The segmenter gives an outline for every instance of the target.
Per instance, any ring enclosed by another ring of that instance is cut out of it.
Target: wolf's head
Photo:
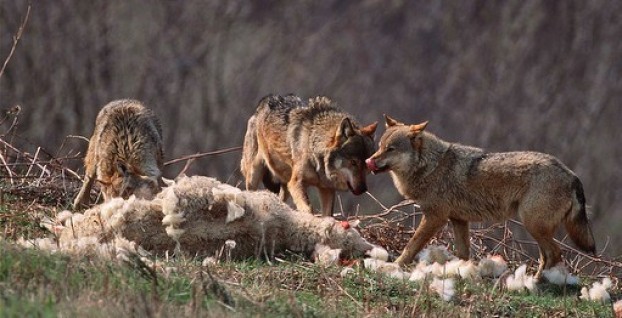
[[[380,139],[379,148],[373,155],[366,160],[367,167],[374,174],[390,170],[395,172],[406,171],[413,168],[420,159],[423,144],[424,134],[424,130],[427,125],[427,121],[420,124],[406,125],[386,115],[385,114],[386,124],[386,130]]]
[[[327,176],[332,180],[337,183],[339,189],[345,190],[347,187],[354,195],[359,195],[367,191],[366,178],[368,171],[365,165],[365,159],[373,153],[374,149],[374,142],[373,137],[378,123],[373,123],[359,129],[348,117],[344,117],[339,125],[333,138],[333,140],[326,156],[325,167]]]
[[[122,161],[118,160],[116,163],[116,171],[108,182],[102,181],[100,180],[103,186],[104,198],[107,200],[116,197],[121,197],[127,200],[131,195],[135,195],[137,198],[148,199],[153,199],[154,197],[161,189],[162,182],[160,176],[150,176],[142,174],[133,167]]]

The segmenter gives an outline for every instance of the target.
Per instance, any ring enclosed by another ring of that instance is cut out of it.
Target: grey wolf
[[[89,143],[84,162],[85,166],[85,175],[83,184],[74,201],[74,207],[78,208],[82,204],[89,204],[91,186],[96,181],[100,184],[105,202],[114,197],[128,198],[131,194],[141,198],[152,198],[160,189],[163,164],[162,130],[156,115],[137,100],[116,100],[104,106],[99,113],[96,119],[94,131]]]
[[[386,115],[386,130],[380,139],[378,151],[366,160],[368,168],[374,173],[389,171],[397,190],[405,197],[413,200],[421,206],[424,215],[414,234],[396,262],[402,265],[409,263],[439,229],[450,221],[453,227],[457,257],[469,259],[469,222],[488,221],[501,221],[518,215],[528,231],[538,243],[541,261],[535,278],[540,278],[543,270],[551,268],[561,261],[560,247],[553,239],[557,226],[563,223],[570,237],[578,247],[587,252],[595,253],[595,243],[589,221],[586,214],[585,201],[582,183],[574,173],[556,158],[548,154],[533,152],[488,153],[478,148],[447,142],[426,131],[427,122],[407,126]]]
[[[336,107],[332,101],[326,97],[315,97],[305,103],[299,97],[292,95],[284,96],[270,95],[260,100],[255,113],[248,121],[241,164],[241,170],[245,178],[247,190],[257,190],[260,181],[264,181],[265,186],[274,191],[280,186],[281,199],[286,200],[290,194],[298,210],[312,212],[307,191],[308,186],[316,186],[319,191],[323,215],[332,216],[335,192],[349,190],[356,196],[367,191],[366,176],[368,172],[364,160],[375,151],[373,137],[377,123],[366,126],[359,125],[351,115]]]

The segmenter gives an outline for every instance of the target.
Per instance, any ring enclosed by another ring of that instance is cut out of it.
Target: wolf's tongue
[[[378,168],[375,162],[372,158],[368,158],[365,162],[366,162],[367,168],[372,172],[374,172],[378,170]]]

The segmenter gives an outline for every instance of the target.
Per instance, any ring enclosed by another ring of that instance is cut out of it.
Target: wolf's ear
[[[422,123],[408,126],[410,131],[408,135],[410,136],[411,144],[414,149],[418,152],[420,153],[423,142],[422,136],[420,134],[426,127],[428,123],[428,121]]]
[[[428,121],[425,121],[425,122],[418,124],[410,125],[410,131],[415,134],[420,132],[424,130],[426,127],[428,123]]]
[[[355,131],[353,126],[349,118],[345,117],[341,122],[338,128],[336,133],[335,138],[339,143],[344,142],[346,139],[355,135]]]
[[[403,125],[403,123],[399,122],[396,120],[385,114],[384,115],[386,123],[385,126],[388,127],[394,126],[397,125]]]
[[[374,134],[376,130],[378,122],[375,122],[371,124],[362,128],[361,129],[361,133],[364,135],[368,136],[373,137]]]

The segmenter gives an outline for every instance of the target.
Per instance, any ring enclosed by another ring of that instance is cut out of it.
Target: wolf
[[[91,187],[96,180],[101,186],[105,202],[114,197],[127,198],[133,194],[141,198],[152,198],[162,187],[163,150],[162,131],[159,121],[153,112],[144,106],[140,101],[125,99],[110,102],[102,108],[96,119],[94,131],[89,143],[84,162],[85,166],[85,175],[83,184],[73,203],[75,208],[89,203]]]
[[[427,122],[408,126],[386,115],[386,130],[379,140],[379,149],[365,162],[372,173],[389,171],[399,194],[420,204],[424,214],[421,222],[396,262],[402,265],[409,263],[438,230],[450,220],[454,231],[456,255],[464,259],[469,259],[469,222],[490,221],[500,221],[519,215],[526,229],[538,243],[540,258],[536,279],[541,279],[543,270],[553,267],[562,260],[560,249],[553,237],[558,225],[563,223],[570,237],[579,248],[590,253],[595,253],[595,243],[589,220],[586,214],[585,199],[582,183],[574,173],[556,158],[547,154],[535,152],[486,153],[481,149],[445,141],[426,131]]]
[[[315,97],[306,102],[294,95],[282,96],[270,95],[261,99],[253,116],[249,119],[246,132],[241,163],[241,170],[246,182],[246,190],[256,190],[261,180],[273,192],[280,188],[281,199],[286,201],[290,194],[298,210],[313,213],[306,190],[310,186],[318,187],[320,198],[322,215],[332,217],[334,199],[336,190],[343,191],[350,190],[354,195],[359,195],[367,191],[366,176],[369,172],[364,162],[375,150],[373,138],[378,123],[363,126],[359,125],[351,115],[336,107],[329,98],[321,96]]]

